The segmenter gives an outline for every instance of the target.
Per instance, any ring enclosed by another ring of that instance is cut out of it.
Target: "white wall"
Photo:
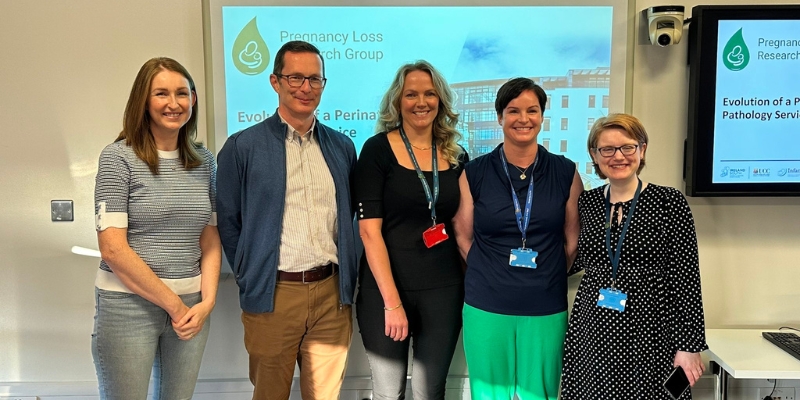
[[[93,313],[93,279],[97,265],[96,259],[71,255],[70,248],[74,245],[96,248],[96,237],[93,231],[93,188],[98,154],[104,145],[113,141],[121,128],[122,114],[132,82],[140,66],[150,57],[167,55],[182,61],[202,85],[204,79],[201,15],[200,3],[195,1],[146,1],[124,2],[85,1],[1,1],[0,6],[0,128],[2,152],[0,159],[0,296],[0,381],[90,381],[94,374],[89,347]],[[52,223],[49,216],[51,199],[74,199],[76,217],[74,222]],[[199,96],[203,100],[204,93],[201,85]],[[205,121],[200,128],[205,136]]]
[[[37,395],[56,382],[68,382],[82,387],[94,385],[95,375],[90,352],[90,337],[94,311],[93,282],[98,260],[69,253],[72,245],[95,248],[92,199],[97,158],[102,147],[113,140],[121,127],[122,114],[132,80],[141,64],[151,57],[165,55],[181,61],[193,75],[199,89],[201,115],[205,115],[205,78],[200,0],[109,2],[97,0],[40,0],[36,2],[0,0],[0,199],[0,394]],[[741,327],[773,328],[782,325],[800,325],[800,245],[800,198],[689,199],[697,222],[707,326],[712,328]],[[682,188],[682,150],[686,131],[688,74],[685,42],[665,49],[636,43],[634,57],[633,113],[643,120],[651,136],[645,180]],[[222,282],[211,335],[201,372],[203,382],[239,382],[247,376],[247,358],[243,348],[236,285],[229,279]],[[53,199],[75,200],[75,222],[51,223],[48,203]],[[362,377],[370,374],[359,338],[356,334],[347,377]],[[450,373],[457,376],[467,373],[461,352],[457,354]],[[637,11],[663,2],[634,0]],[[200,136],[206,138],[206,124],[201,118]],[[675,1],[689,8],[695,3]],[[275,95],[267,87],[264,96]]]
[[[707,328],[751,327],[762,328],[777,328],[784,325],[800,326],[800,246],[796,245],[800,237],[800,198],[688,198],[696,221]],[[682,171],[683,143],[686,136],[688,87],[687,45],[685,40],[678,45],[665,48],[647,45],[636,45],[634,64],[633,114],[641,118],[648,130],[651,141],[647,154],[647,166],[642,175],[645,179],[656,183],[683,188]],[[636,9],[641,10],[651,6],[664,5],[664,1],[638,0]],[[709,1],[700,4],[747,4],[768,2],[727,0],[723,2]],[[686,5],[688,15],[696,2],[674,1],[668,4]],[[787,1],[771,1],[768,3],[792,3]]]

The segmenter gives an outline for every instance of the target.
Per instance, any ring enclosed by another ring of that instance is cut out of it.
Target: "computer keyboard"
[[[800,361],[800,336],[794,333],[782,332],[762,332],[762,336],[769,341],[782,349]]]

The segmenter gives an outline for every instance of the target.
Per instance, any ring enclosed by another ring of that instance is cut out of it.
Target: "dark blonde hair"
[[[431,77],[434,88],[439,98],[438,112],[433,124],[432,132],[437,146],[446,160],[453,166],[457,166],[459,157],[464,150],[457,143],[463,137],[455,128],[458,122],[458,114],[453,110],[456,97],[444,78],[429,62],[421,60],[403,65],[399,68],[393,81],[380,103],[379,118],[376,128],[376,132],[388,132],[399,128],[402,124],[402,116],[400,110],[400,104],[406,76],[413,71],[422,71],[428,73]]]
[[[614,129],[619,129],[625,132],[629,138],[636,140],[640,144],[647,144],[649,140],[648,135],[643,125],[638,118],[628,114],[616,113],[598,119],[593,125],[590,131],[587,141],[587,149],[591,157],[595,149],[600,136],[605,130]],[[608,178],[600,170],[598,164],[593,162],[594,172],[602,179]],[[642,157],[637,172],[637,176],[645,166],[645,161]]]
[[[125,140],[125,144],[132,147],[137,156],[146,163],[153,174],[158,174],[159,159],[155,141],[150,131],[151,118],[147,110],[147,105],[151,90],[153,78],[159,73],[166,70],[179,73],[187,79],[192,95],[196,98],[195,83],[186,69],[178,62],[170,58],[160,57],[148,60],[140,69],[134,81],[126,107],[123,119],[123,129],[115,141]],[[180,128],[178,140],[179,157],[184,167],[188,169],[196,167],[202,164],[202,158],[196,149],[203,145],[195,140],[199,108],[197,102],[192,107],[192,114],[188,121]]]

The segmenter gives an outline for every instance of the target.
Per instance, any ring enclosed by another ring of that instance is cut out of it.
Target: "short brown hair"
[[[196,97],[196,90],[194,81],[186,69],[179,63],[171,58],[159,57],[148,60],[140,69],[133,84],[126,107],[123,120],[123,129],[115,141],[125,140],[126,145],[131,146],[138,157],[148,164],[150,171],[154,174],[158,174],[159,157],[153,136],[150,131],[151,118],[147,110],[147,105],[153,79],[157,74],[165,70],[179,73],[187,79],[192,95]],[[202,159],[196,149],[203,145],[196,140],[197,121],[199,112],[198,102],[192,106],[192,115],[184,126],[180,128],[178,140],[179,157],[185,168],[193,168],[202,164]]]
[[[285,65],[285,53],[289,52],[296,53],[309,53],[316,54],[322,62],[322,77],[325,78],[325,63],[320,51],[317,47],[310,43],[303,41],[296,40],[287,42],[279,49],[274,59],[273,72],[274,75],[279,75],[283,73],[283,69]]]
[[[508,105],[512,101],[521,95],[525,91],[532,91],[538,99],[542,115],[543,115],[546,108],[547,98],[545,91],[530,78],[519,77],[511,79],[502,85],[498,90],[495,102],[495,107],[498,117],[502,116],[504,110]]]
[[[640,144],[647,144],[649,140],[648,135],[643,125],[638,118],[628,114],[620,113],[615,113],[598,119],[593,125],[590,131],[587,141],[587,149],[591,158],[594,148],[595,150],[600,135],[605,131],[611,129],[619,129],[625,132],[629,138],[636,140]],[[602,179],[608,178],[600,170],[597,164],[593,162],[594,172]],[[638,168],[637,173],[638,175],[645,166],[645,161],[643,157]]]

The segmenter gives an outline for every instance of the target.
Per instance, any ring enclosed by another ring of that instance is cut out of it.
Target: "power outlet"
[[[51,221],[74,221],[73,212],[73,200],[51,200]]]
[[[795,388],[791,387],[779,387],[775,388],[774,393],[772,388],[765,388],[761,387],[763,388],[759,388],[759,395],[758,400],[762,400],[766,396],[771,394],[772,400],[795,400]]]

